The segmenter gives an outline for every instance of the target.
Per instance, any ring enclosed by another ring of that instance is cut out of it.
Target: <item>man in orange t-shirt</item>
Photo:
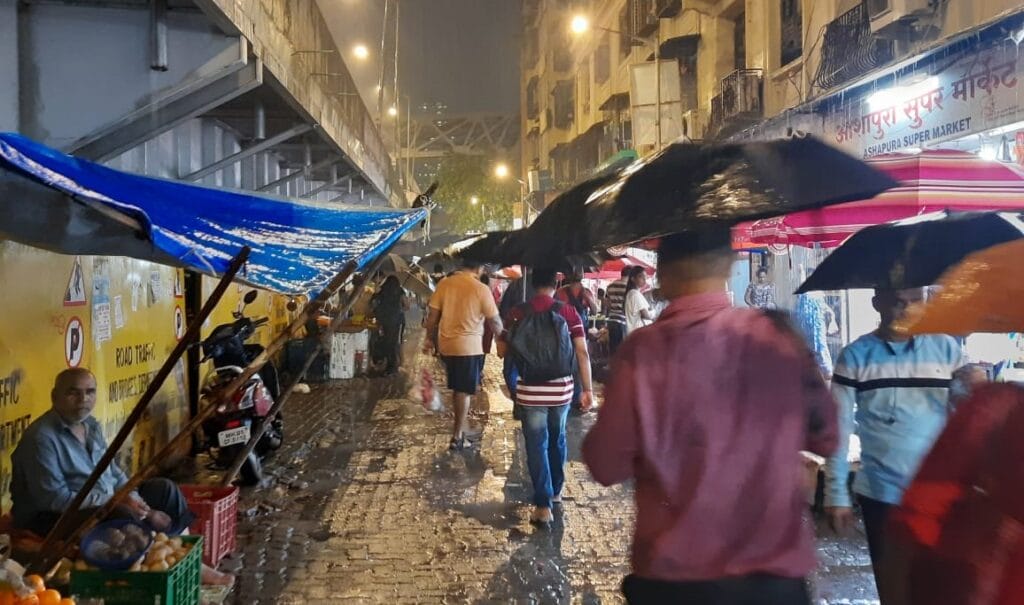
[[[480,383],[484,354],[482,342],[485,321],[496,335],[503,331],[497,306],[488,287],[479,280],[484,265],[466,260],[462,268],[439,283],[430,301],[426,329],[425,351],[430,352],[436,349],[442,357],[446,366],[448,387],[453,391],[453,403],[455,417],[450,450],[459,450],[480,433],[469,431],[468,414],[471,397],[475,395]],[[432,341],[437,329],[437,342]]]

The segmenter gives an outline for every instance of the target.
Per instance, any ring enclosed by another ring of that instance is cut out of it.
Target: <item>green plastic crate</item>
[[[70,591],[77,598],[102,599],[106,605],[200,605],[201,561],[203,549],[202,536],[181,536],[184,542],[192,545],[187,555],[166,572],[77,571],[72,571]]]

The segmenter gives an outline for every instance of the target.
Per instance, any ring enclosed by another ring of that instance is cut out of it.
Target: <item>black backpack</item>
[[[575,361],[575,353],[567,320],[559,313],[563,303],[556,301],[546,312],[535,312],[530,304],[523,305],[524,317],[511,328],[508,344],[513,361],[523,381],[527,383],[541,383],[572,375]]]

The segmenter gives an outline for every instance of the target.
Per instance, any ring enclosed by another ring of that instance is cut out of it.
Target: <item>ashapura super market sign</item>
[[[903,84],[869,93],[863,98],[825,116],[825,133],[838,146],[863,157],[923,147],[1024,120],[1024,110],[1020,98],[1022,73],[1016,44],[1005,44],[1000,47],[966,57],[934,73],[923,72],[906,76]]]

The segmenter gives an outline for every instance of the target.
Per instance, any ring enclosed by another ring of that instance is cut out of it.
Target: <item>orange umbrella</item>
[[[909,309],[906,320],[897,328],[909,334],[941,333],[959,335],[975,333],[1003,333],[1024,331],[1024,240],[1018,240],[989,248],[973,254],[946,272],[940,280],[941,291],[925,304]]]

